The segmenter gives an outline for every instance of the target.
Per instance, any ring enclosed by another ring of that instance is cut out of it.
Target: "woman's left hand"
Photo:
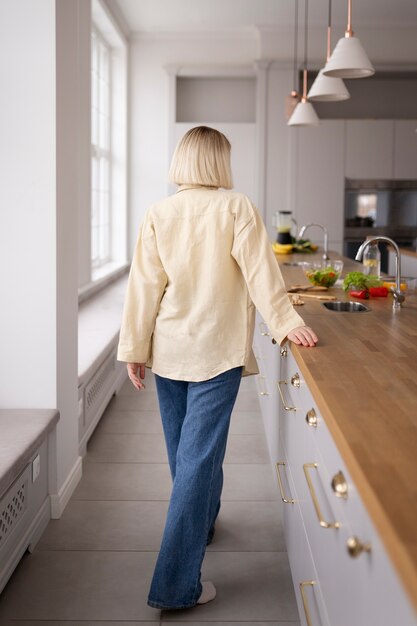
[[[307,326],[303,326],[295,328],[288,333],[287,338],[291,341],[299,345],[314,347],[318,340],[317,336],[311,328]]]
[[[128,363],[127,366],[128,374],[129,378],[133,384],[137,389],[144,389],[145,387],[144,383],[141,381],[145,379],[145,363]],[[139,371],[140,379],[138,376],[138,370]]]

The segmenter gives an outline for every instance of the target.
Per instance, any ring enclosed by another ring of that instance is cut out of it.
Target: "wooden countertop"
[[[400,251],[402,255],[409,256],[415,258],[417,258],[417,251],[410,249],[404,248],[400,248]],[[394,251],[391,252],[394,253]]]
[[[291,342],[291,349],[378,532],[412,602],[417,610],[417,292],[408,292],[402,310],[393,312],[391,295],[386,298],[373,298],[365,301],[372,311],[359,313],[345,313],[326,310],[319,301],[305,300],[304,306],[295,308],[318,335],[320,341],[315,348],[302,348]],[[298,254],[277,256],[286,284],[308,283],[299,267],[285,266],[285,262],[314,259],[316,255]],[[331,258],[343,258],[345,262],[342,277],[349,271],[360,270],[362,265],[331,252]],[[344,301],[350,299],[341,288],[333,288],[328,291]]]

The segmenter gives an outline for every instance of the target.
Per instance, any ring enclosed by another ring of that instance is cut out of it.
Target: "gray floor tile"
[[[137,502],[121,501],[107,502],[70,500],[61,518],[56,520],[51,520],[37,545],[37,550],[96,550],[137,551],[159,551],[168,505],[168,501],[145,501]]]
[[[301,626],[299,621],[263,621],[264,622],[252,621],[253,620],[247,621],[242,620],[238,622],[234,621],[205,621],[207,622],[199,621],[192,621],[193,626]],[[178,626],[190,626],[190,622],[180,621],[162,621],[160,626],[166,626],[167,624],[171,624],[175,623]]]
[[[6,586],[0,598],[0,619],[53,620],[137,620],[146,620],[155,621],[159,619],[160,612],[146,605],[146,600],[157,554],[153,552],[114,552],[36,551],[32,554],[25,555]]]
[[[275,485],[270,464],[255,464],[251,465],[241,464],[224,464],[224,482],[222,498],[225,500],[252,500],[256,501],[277,500],[279,495],[278,486]]]
[[[143,433],[158,434],[163,432],[161,419],[159,411],[120,411],[108,409],[102,417],[97,427],[101,432],[112,433],[122,433],[139,434]]]
[[[107,433],[97,429],[93,434],[87,445],[87,455],[90,462],[108,462],[131,463],[162,463],[167,462],[167,456],[165,442],[164,438],[162,434],[127,434]]]
[[[83,462],[83,475],[71,499],[80,500],[169,500],[172,488],[172,483],[168,464],[149,464],[141,463],[135,464],[121,463],[92,463],[87,460]]]
[[[234,410],[231,417],[229,434],[257,434],[259,435],[264,434],[264,428],[261,414],[256,412],[246,411],[238,411]]]
[[[158,619],[154,621],[127,621],[77,621],[69,620],[71,621],[52,620],[6,620],[0,622],[0,626],[160,626],[160,620]],[[281,624],[278,626],[286,626]],[[294,624],[290,625],[294,626]]]
[[[281,518],[282,513],[281,505],[278,501],[254,502],[243,502],[223,501],[219,515],[216,522],[216,530],[214,540],[206,550],[211,551],[285,551],[286,549]]]
[[[147,410],[158,411],[159,407],[156,391],[152,390],[141,391],[134,388],[134,394],[120,394],[113,396],[107,407],[109,409],[131,411]]]
[[[183,611],[162,611],[162,621],[183,621],[189,623],[209,621],[232,621],[243,622],[295,620],[299,619],[288,559],[286,552],[207,552],[204,560],[202,572],[203,580],[212,580],[217,590],[216,599],[212,602]]]
[[[265,463],[269,461],[269,457],[264,434],[257,435],[235,434],[231,434],[228,438],[227,448],[225,458],[225,464],[230,463],[243,463],[248,464]]]

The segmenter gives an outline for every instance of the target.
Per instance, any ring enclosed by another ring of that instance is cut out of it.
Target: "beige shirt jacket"
[[[265,226],[257,209],[245,194],[196,185],[181,185],[176,193],[150,207],[140,228],[129,275],[116,360],[127,362],[144,363],[160,376],[177,380],[204,381],[235,367],[244,366],[243,375],[257,374],[259,370],[252,348],[256,306],[278,344],[284,341],[289,331],[305,324],[290,302]]]

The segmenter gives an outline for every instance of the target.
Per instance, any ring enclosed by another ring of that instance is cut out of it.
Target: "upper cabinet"
[[[394,174],[394,120],[346,120],[346,160],[345,173],[347,178],[364,179],[392,179]]]
[[[344,144],[345,124],[343,120],[326,120],[321,122],[319,128],[303,128],[293,129],[296,133],[296,154],[295,201],[295,215],[299,227],[310,222],[318,222],[326,226],[329,232],[329,242],[341,242],[343,238],[344,177]],[[322,236],[320,231],[311,230],[305,235],[315,241],[321,240]]]
[[[394,145],[394,179],[417,179],[417,120],[395,120]]]

